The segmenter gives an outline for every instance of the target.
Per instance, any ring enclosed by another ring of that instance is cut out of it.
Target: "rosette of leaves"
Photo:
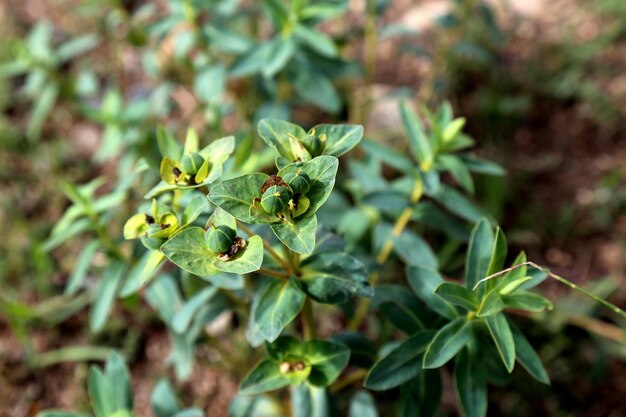
[[[428,392],[440,375],[429,371],[443,366],[454,358],[454,379],[458,400],[464,415],[471,417],[484,417],[487,410],[487,384],[507,377],[517,361],[532,377],[548,385],[549,379],[538,355],[523,334],[505,314],[506,308],[534,313],[553,308],[549,300],[529,290],[546,278],[546,273],[532,273],[524,267],[513,269],[497,280],[480,281],[487,277],[502,270],[507,253],[506,237],[499,228],[494,231],[487,220],[483,219],[473,228],[466,259],[464,285],[447,281],[435,270],[428,267],[413,265],[407,267],[408,280],[411,288],[427,307],[439,316],[438,320],[419,318],[421,313],[415,313],[414,307],[397,298],[384,310],[391,322],[397,325],[410,337],[382,356],[371,368],[364,385],[372,390],[386,390],[409,383]],[[433,404],[433,413],[439,403],[440,389],[437,395],[429,395],[421,400]],[[522,252],[512,264],[519,265],[527,260]],[[429,323],[440,323],[431,329]],[[409,396],[402,401],[414,401]]]
[[[157,131],[157,138],[160,152],[163,158],[160,166],[161,182],[154,187],[146,194],[145,198],[152,198],[162,193],[178,189],[188,189],[197,188],[212,183],[220,177],[223,171],[223,164],[234,150],[234,137],[230,136],[216,140],[203,148],[199,149],[199,140],[197,134],[193,129],[189,129],[186,138],[184,147],[170,134],[165,130],[161,128]]]
[[[209,219],[208,230],[198,227],[190,227],[181,231],[168,240],[161,248],[162,253],[172,262],[184,270],[199,276],[207,276],[216,275],[222,272],[241,274],[253,272],[261,267],[263,259],[263,242],[260,236],[252,236],[247,239],[237,236],[237,226],[235,218],[218,207]]]
[[[267,358],[257,364],[243,380],[240,386],[240,392],[247,395],[268,392],[290,385],[297,386],[303,383],[316,387],[326,387],[334,382],[348,363],[350,355],[350,350],[342,344],[323,340],[312,340],[303,342],[291,336],[286,335],[280,337],[273,343],[265,343]]]
[[[248,223],[256,224],[260,223],[269,224],[274,233],[289,249],[302,254],[309,254],[314,250],[317,227],[317,219],[315,214],[328,198],[334,186],[338,163],[337,157],[332,156],[320,156],[309,161],[290,164],[279,170],[277,174],[272,176],[262,173],[249,174],[224,181],[212,187],[208,197],[211,202],[226,211],[239,220]]]
[[[371,159],[369,164],[350,164],[358,167],[357,179],[364,195],[360,199],[363,204],[377,209],[383,214],[396,218],[408,205],[413,207],[412,219],[429,225],[457,239],[467,240],[472,224],[489,215],[471,200],[471,196],[474,192],[473,174],[500,176],[504,174],[504,170],[498,165],[463,152],[474,144],[474,140],[462,131],[465,124],[465,118],[455,118],[449,103],[442,104],[436,113],[422,107],[425,123],[413,110],[404,102],[399,106],[408,142],[408,151],[403,153],[379,142],[370,140],[363,141],[362,146]],[[380,162],[398,171],[402,174],[390,182],[382,178]],[[446,183],[441,179],[444,174],[450,176],[461,189]],[[391,229],[391,225],[381,224],[381,228]],[[362,185],[358,177],[363,177],[366,185]]]
[[[287,80],[281,84],[281,90],[288,92],[280,96],[292,98],[292,102],[287,104],[306,102],[313,104],[326,111],[336,113],[341,109],[341,98],[332,81],[348,75],[358,74],[358,66],[354,63],[342,59],[334,40],[324,32],[316,28],[318,24],[344,13],[348,7],[348,1],[291,2],[287,3],[274,0],[265,0],[255,3],[261,6],[264,13],[254,12],[254,18],[258,21],[258,15],[267,15],[268,25],[273,29],[268,39],[256,39],[241,36],[223,25],[212,24],[207,31],[216,48],[235,53],[237,58],[229,69],[230,77],[256,76],[252,79],[274,99],[278,96],[278,79]],[[238,11],[238,15],[245,15],[251,9],[248,7]],[[285,101],[281,100],[269,100],[260,109],[271,107],[271,101]]]
[[[279,155],[276,159],[276,164],[279,169],[293,162],[305,162],[321,155],[328,155],[339,157],[354,148],[361,140],[363,136],[363,127],[359,125],[320,124],[313,127],[308,132],[298,125],[286,121],[275,119],[262,119],[257,126],[259,134],[267,144],[276,150]]]

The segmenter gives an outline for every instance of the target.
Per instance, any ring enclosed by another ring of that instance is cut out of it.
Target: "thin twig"
[[[575,290],[585,295],[617,314],[626,320],[626,311],[625,311],[613,304],[597,296],[585,289],[560,276],[553,273],[548,269],[540,266],[530,261],[525,262],[503,270],[494,274],[488,276],[482,279],[474,286],[473,291],[482,283],[491,279],[501,276],[519,268],[526,266],[529,266],[539,270],[545,273],[550,277]]]

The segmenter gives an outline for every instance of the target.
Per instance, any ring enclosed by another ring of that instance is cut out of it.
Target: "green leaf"
[[[162,157],[165,158],[169,158],[173,160],[178,160],[182,156],[183,148],[181,144],[177,141],[175,137],[168,132],[164,127],[157,127],[157,144]]]
[[[364,384],[365,387],[372,390],[383,391],[391,389],[401,385],[418,375],[422,370],[423,354],[433,338],[434,332],[430,331],[426,331],[414,335],[404,341],[385,356],[376,362],[369,372]]]
[[[473,223],[480,221],[486,214],[486,212],[477,206],[465,196],[453,188],[445,185],[441,184],[431,196],[436,201],[450,212],[460,217],[461,218]]]
[[[180,409],[174,391],[167,379],[161,379],[157,384],[153,390],[150,397],[150,403],[152,410],[156,417],[173,417]]]
[[[490,316],[496,314],[500,312],[504,309],[505,305],[500,295],[497,291],[491,291],[483,297],[479,307],[478,307],[476,316],[481,317],[485,317]]]
[[[284,68],[292,57],[295,51],[295,44],[291,38],[284,38],[281,36],[277,36],[269,42],[271,46],[271,51],[267,56],[268,60],[264,64],[261,70],[262,75],[266,78],[271,78]]]
[[[121,297],[128,297],[136,292],[148,283],[154,278],[162,263],[167,258],[158,250],[148,250],[131,269],[128,274],[125,282],[120,292]]]
[[[469,170],[457,156],[445,154],[437,157],[437,163],[455,179],[465,190],[471,194],[474,194],[474,184]]]
[[[306,173],[310,178],[310,189],[305,195],[310,201],[310,205],[304,216],[312,216],[325,202],[330,195],[333,189],[338,168],[339,162],[337,158],[333,156],[324,156],[316,157],[310,161],[302,163],[293,163],[279,170],[278,175],[282,177],[289,173],[295,173],[300,170]]]
[[[125,410],[132,410],[133,406],[133,398],[131,386],[131,380],[129,371],[123,359],[118,353],[113,352],[106,361],[105,370],[106,377],[110,383],[112,393],[111,402],[115,403],[116,410],[124,409]]]
[[[79,413],[70,412],[55,410],[47,410],[45,411],[40,412],[35,416],[38,417],[89,417],[88,415]]]
[[[174,331],[183,334],[189,327],[193,318],[199,311],[203,307],[217,294],[217,287],[206,287],[190,298],[174,316],[171,324]]]
[[[497,314],[488,317],[485,319],[485,323],[491,335],[500,356],[505,366],[510,373],[513,369],[515,361],[515,345],[511,331],[506,318],[504,314]]]
[[[444,282],[436,288],[434,293],[450,303],[461,307],[468,311],[474,311],[476,308],[476,302],[474,294],[466,288],[460,285],[453,283]]]
[[[281,373],[278,363],[272,360],[265,360],[260,363],[246,376],[244,378],[240,386],[240,393],[248,395],[258,394],[278,389],[289,385],[290,379],[288,375]]]
[[[379,309],[383,314],[394,326],[408,335],[411,335],[425,328],[425,326],[421,318],[405,304],[391,301],[380,304]]]
[[[106,323],[114,302],[117,290],[123,278],[126,267],[123,262],[114,262],[107,268],[95,293],[95,299],[91,308],[89,316],[89,320],[90,330],[95,333],[100,331]]]
[[[426,136],[421,122],[418,117],[404,100],[400,105],[400,111],[405,130],[406,130],[411,150],[416,157],[420,164],[420,168],[424,171],[428,171],[433,163],[433,151]]]
[[[440,370],[423,370],[411,381],[401,386],[400,392],[399,417],[412,417],[416,416],[423,417],[434,417],[440,406],[442,394],[442,386]]]
[[[263,240],[258,234],[247,239],[247,243],[246,247],[238,252],[234,257],[227,261],[215,260],[214,265],[220,271],[238,274],[244,274],[256,271],[260,269],[263,261],[264,250],[263,245]]]
[[[388,165],[405,173],[412,173],[415,169],[415,165],[411,159],[407,158],[407,156],[394,150],[390,147],[376,141],[367,138],[362,141],[361,146],[371,157],[380,160]]]
[[[292,223],[286,222],[271,224],[270,227],[278,239],[290,249],[301,254],[311,254],[315,246],[315,241],[317,229],[317,218],[314,214],[313,216],[295,219]]]
[[[465,266],[465,283],[467,288],[472,290],[481,279],[487,276],[492,257],[494,244],[494,234],[488,221],[484,218],[476,224],[472,232],[469,243]]]
[[[312,29],[300,24],[296,24],[294,31],[295,38],[320,54],[329,57],[335,57],[337,54],[337,49],[332,39],[327,35],[322,32]]]
[[[488,276],[500,271],[503,269],[507,254],[507,241],[503,231],[500,227],[497,227],[496,230],[491,261],[486,275]]]
[[[306,296],[298,287],[289,280],[275,280],[266,287],[252,313],[255,326],[262,337],[267,341],[272,342],[276,340],[286,326],[297,317],[303,307]]]
[[[182,227],[190,224],[194,221],[208,208],[209,204],[206,196],[202,193],[194,192],[188,203],[185,207],[183,212],[181,228]]]
[[[38,95],[35,103],[30,115],[27,128],[27,137],[32,140],[39,139],[44,124],[52,110],[59,94],[59,86],[54,83],[50,83],[44,86],[43,90],[38,92]]]
[[[72,295],[76,293],[84,281],[90,268],[93,257],[100,247],[100,243],[98,240],[94,240],[83,248],[78,258],[74,269],[69,279],[64,292],[65,295]]]
[[[166,242],[160,249],[168,259],[182,269],[196,275],[205,276],[217,273],[217,269],[215,265],[216,255],[208,249],[205,237],[205,230],[199,227],[191,227],[180,232]]]
[[[333,304],[344,303],[356,295],[370,298],[373,294],[373,290],[368,281],[368,274],[364,265],[356,259],[342,252],[322,252],[314,255],[304,260],[301,265],[302,276],[300,277],[304,292],[317,301],[322,303]]]
[[[363,390],[358,390],[352,398],[350,402],[349,411],[348,417],[378,417],[378,414],[375,401],[372,395],[368,392]]]
[[[442,133],[441,140],[445,143],[452,141],[461,131],[466,123],[466,119],[462,117],[455,119],[448,124],[444,129]]]
[[[282,156],[290,161],[294,161],[295,158],[291,149],[291,145],[289,137],[292,136],[299,139],[307,135],[304,129],[297,125],[292,123],[277,119],[271,119],[267,118],[259,121],[258,126],[258,132],[262,139],[271,147],[275,149]]]
[[[330,78],[313,68],[309,67],[299,68],[291,82],[298,95],[308,102],[317,105],[322,109],[330,113],[337,113],[341,107],[341,99]]]
[[[304,357],[309,365],[311,365],[311,372],[308,378],[308,382],[314,386],[325,387],[333,383],[341,373],[348,363],[350,355],[350,351],[345,345],[323,340],[313,340],[305,343]]]
[[[238,177],[224,181],[212,187],[208,197],[211,202],[224,210],[236,218],[247,223],[259,223],[260,220],[250,214],[250,208],[253,204],[255,198],[260,197],[260,191],[263,184],[269,177],[267,174],[255,173]]]
[[[527,276],[527,266],[522,266],[508,272],[499,278],[494,278],[499,281],[495,287],[501,295],[507,295],[514,292],[518,288],[532,278]],[[513,266],[522,264],[527,262],[526,255],[522,250],[513,262]]]
[[[456,395],[459,400],[461,410],[464,417],[485,417],[487,413],[487,388],[485,366],[475,357],[470,356],[466,348],[457,357],[454,373],[454,379]]]
[[[246,76],[260,72],[264,64],[267,60],[268,55],[271,53],[271,45],[266,42],[252,45],[249,49],[236,60],[230,68],[230,76],[234,78]]]
[[[88,51],[96,46],[100,41],[97,35],[93,34],[90,34],[82,36],[70,40],[59,47],[56,52],[59,62],[64,62]]]
[[[170,239],[161,247],[161,251],[172,262],[181,268],[196,275],[203,276],[214,275],[219,271],[243,274],[258,270],[261,266],[263,258],[263,243],[260,236],[253,236],[247,239],[245,248],[241,249],[227,261],[220,260],[208,247],[205,236],[205,230],[199,227],[191,227],[180,232]]]
[[[458,353],[469,341],[472,337],[472,323],[463,317],[459,317],[440,329],[429,344],[424,354],[423,363],[423,367],[427,369],[432,368],[437,368],[442,366]]]
[[[359,125],[324,124],[323,124],[320,124],[313,127],[313,129],[318,136],[323,134],[326,135],[327,141],[324,150],[324,154],[338,157],[348,152],[352,149],[362,140],[363,134],[363,126]]]
[[[504,303],[507,308],[511,308],[533,312],[540,312],[546,310],[553,310],[553,305],[550,300],[538,294],[523,290],[518,290],[513,293],[502,297]]]
[[[319,388],[306,383],[303,383],[296,386],[291,386],[291,408],[293,417],[330,417],[329,410],[330,409],[327,392],[324,388]],[[284,414],[280,413],[281,417]]]
[[[437,271],[427,268],[419,266],[409,266],[406,270],[409,284],[411,288],[419,298],[427,304],[433,311],[442,316],[451,320],[457,317],[458,313],[454,306],[441,298],[434,294],[436,288],[444,282],[444,281]]]
[[[547,385],[550,385],[549,377],[538,355],[522,332],[516,326],[511,323],[511,330],[515,347],[516,359],[526,370],[533,378]]]
[[[436,256],[432,249],[426,241],[418,235],[408,230],[403,231],[399,236],[394,236],[390,228],[388,236],[391,235],[394,243],[394,251],[402,260],[407,265],[417,265],[434,269],[437,269],[438,265],[438,261]]]
[[[100,369],[92,365],[89,370],[88,385],[88,391],[94,413],[95,413],[96,417],[110,417],[116,410],[113,401],[113,396],[112,389],[108,381],[103,374]]]

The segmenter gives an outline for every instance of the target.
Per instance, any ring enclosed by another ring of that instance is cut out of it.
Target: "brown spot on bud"
[[[260,193],[261,195],[267,191],[267,189],[273,186],[281,186],[286,188],[290,188],[289,186],[280,176],[273,174],[265,181],[261,187]]]
[[[182,172],[178,167],[174,167],[172,170],[172,173],[177,177],[179,177],[182,173]]]
[[[155,223],[155,221],[154,217],[151,216],[146,214],[145,216],[145,220],[148,225],[151,225]]]

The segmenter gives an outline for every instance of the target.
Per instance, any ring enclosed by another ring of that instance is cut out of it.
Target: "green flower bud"
[[[320,156],[324,150],[325,146],[325,135],[316,136],[313,130],[310,135],[309,133],[300,140],[303,146],[305,147],[312,157]]]
[[[225,225],[221,225],[211,230],[207,236],[207,243],[210,250],[215,253],[222,253],[228,251],[232,244],[236,236],[236,231]]]
[[[288,203],[291,198],[291,193],[284,187],[275,185],[268,188],[263,194],[261,198],[261,205],[264,210],[268,213],[273,214],[277,214],[284,210],[288,204]]]
[[[310,177],[303,171],[300,170],[295,173],[290,173],[285,175],[283,179],[291,188],[295,194],[299,194],[303,195],[310,189],[311,181]]]
[[[195,153],[188,154],[183,157],[180,163],[180,166],[183,171],[188,174],[195,175],[200,169],[206,160],[199,154],[194,152]]]

